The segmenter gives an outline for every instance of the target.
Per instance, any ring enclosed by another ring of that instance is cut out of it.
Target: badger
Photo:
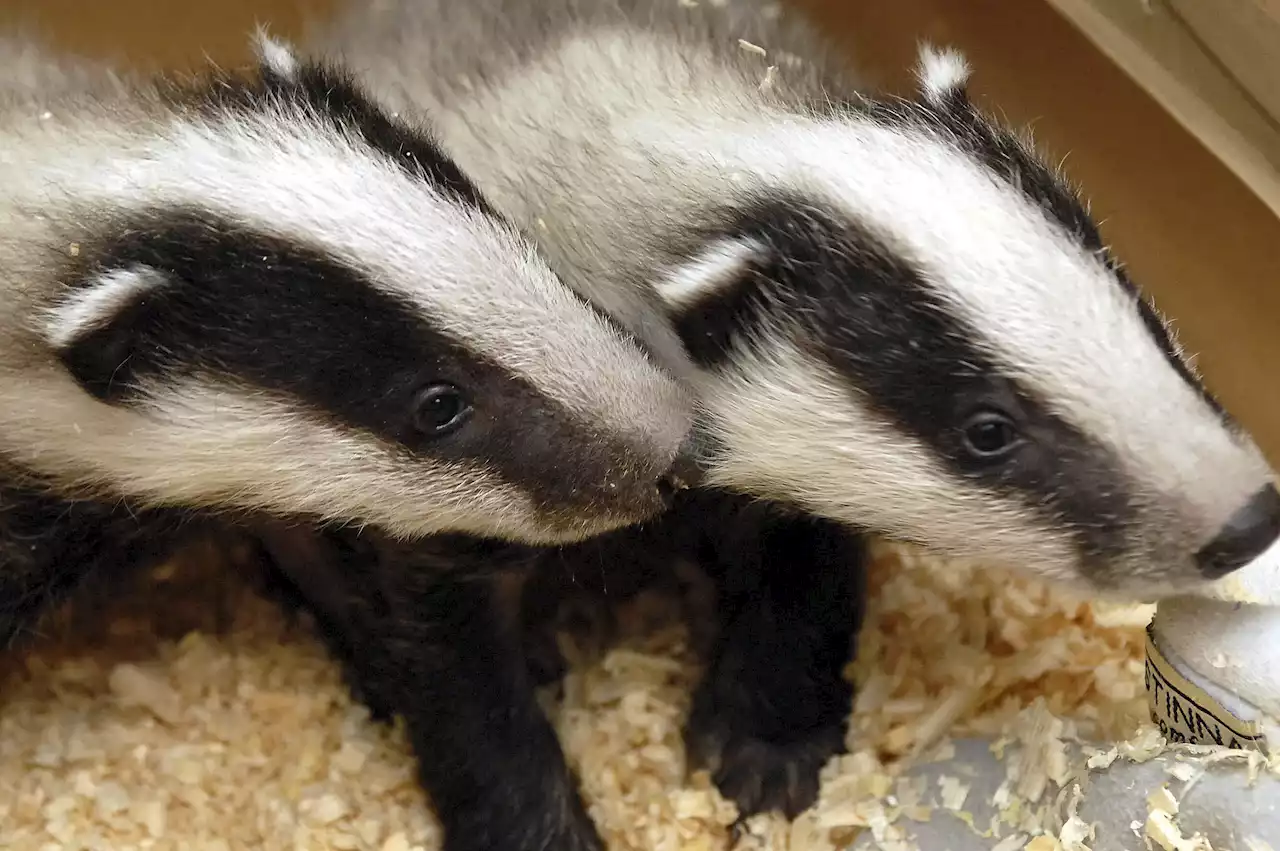
[[[121,540],[121,552],[132,548],[133,533],[93,526],[116,512],[187,511],[303,518],[311,522],[377,526],[398,539],[445,531],[544,544],[576,540],[648,517],[669,504],[692,412],[687,392],[627,331],[561,282],[519,229],[501,217],[422,125],[411,127],[383,110],[337,65],[302,61],[288,44],[258,32],[256,71],[212,72],[194,79],[136,80],[78,60],[64,60],[25,38],[0,39],[0,61],[8,72],[0,88],[0,298],[0,475],[9,512],[25,536],[42,516],[53,536],[67,517],[83,517],[84,537]],[[21,628],[33,606],[71,583],[63,567],[13,540],[0,547],[0,644]]]
[[[564,280],[636,330],[674,368],[687,363],[699,401],[709,484],[786,500],[816,513],[951,552],[1017,564],[1048,577],[1139,598],[1190,589],[1246,563],[1280,532],[1280,506],[1269,465],[1254,443],[1204,387],[1169,329],[1108,249],[1078,195],[1018,134],[991,121],[966,98],[967,63],[957,51],[923,49],[916,100],[868,96],[807,21],[755,0],[681,5],[658,0],[551,0],[531,6],[512,0],[381,0],[338,19],[314,43],[343,57],[391,110],[434,115],[442,139],[494,204],[531,232]]]
[[[910,96],[870,92],[808,19],[758,0],[677,3],[664,0],[374,0],[315,28],[313,50],[348,61],[384,105],[406,118],[430,113],[446,145],[498,209],[530,233],[561,278],[637,336],[693,393],[706,492],[689,495],[689,521],[724,539],[705,519],[705,500],[718,491],[771,502],[771,537],[801,539],[812,518],[919,544],[941,553],[1005,564],[1096,594],[1148,599],[1195,590],[1248,562],[1280,534],[1280,502],[1270,466],[1251,438],[1205,387],[1171,330],[1108,247],[1075,187],[1042,159],[1025,135],[992,119],[967,96],[968,63],[957,51],[923,47]],[[850,692],[840,684],[857,600],[843,583],[833,595],[800,592],[789,560],[767,550],[765,560],[738,553],[755,591],[730,596],[719,616],[724,625],[758,623],[757,630],[726,629],[694,702],[689,743],[744,814],[776,806],[791,814],[811,802],[820,758],[838,751]],[[557,837],[554,816],[512,827],[510,811],[488,802],[511,836]],[[825,554],[842,549],[809,537],[816,567],[797,572],[819,589]],[[548,765],[539,783],[564,774]]]

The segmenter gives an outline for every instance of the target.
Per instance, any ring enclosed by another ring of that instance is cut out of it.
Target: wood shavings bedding
[[[150,578],[92,616],[72,608],[68,628],[0,671],[0,847],[17,851],[164,849],[426,851],[440,847],[438,827],[414,779],[413,764],[400,731],[374,725],[344,691],[337,670],[303,625],[292,625],[244,582],[185,576],[181,569]],[[1031,705],[1048,710],[1033,717],[1068,720],[1084,736],[1119,740],[1147,718],[1142,690],[1143,627],[1150,612],[1103,608],[1023,579],[925,557],[907,548],[879,544],[871,572],[872,599],[853,675],[861,684],[850,735],[851,752],[826,766],[820,803],[792,824],[768,815],[752,819],[738,847],[806,851],[839,847],[866,829],[882,848],[905,847],[897,818],[927,819],[934,806],[964,806],[963,777],[932,790],[894,775],[913,760],[945,760],[950,735],[1002,736]],[[593,815],[611,850],[725,849],[736,814],[701,773],[686,780],[680,729],[697,673],[680,623],[654,624],[652,610],[624,620],[624,640],[599,658],[578,660],[565,681],[562,702],[548,703]]]

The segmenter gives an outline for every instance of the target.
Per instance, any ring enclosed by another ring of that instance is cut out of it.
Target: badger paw
[[[786,742],[769,741],[751,736],[736,735],[725,723],[696,724],[692,718],[685,737],[691,766],[708,769],[719,792],[738,807],[741,820],[762,812],[779,811],[791,820],[816,803],[819,790],[819,773],[831,757],[844,751],[845,725],[843,719]]]

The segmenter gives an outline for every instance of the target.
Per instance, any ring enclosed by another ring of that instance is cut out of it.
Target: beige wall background
[[[1067,156],[1066,170],[1087,189],[1104,230],[1137,279],[1175,319],[1183,340],[1201,355],[1199,363],[1210,384],[1256,434],[1275,462],[1280,463],[1280,379],[1273,378],[1280,350],[1280,221],[1214,158],[1042,0],[796,0],[812,8],[850,48],[876,82],[899,88],[906,85],[918,38],[956,45],[968,53],[976,71],[972,87],[979,99],[1017,123],[1031,123],[1038,141],[1055,157]],[[27,24],[39,27],[64,48],[150,67],[196,68],[208,57],[228,66],[247,59],[247,32],[260,20],[282,35],[296,34],[307,16],[323,15],[337,0],[230,0],[197,4],[155,0],[0,0],[0,26]]]

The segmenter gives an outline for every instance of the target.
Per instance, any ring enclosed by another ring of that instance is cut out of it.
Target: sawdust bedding
[[[292,622],[238,579],[214,579],[169,567],[98,610],[73,609],[33,653],[0,659],[0,845],[13,851],[209,849],[428,851],[439,847],[439,828],[415,782],[412,761],[400,730],[375,725],[346,694],[336,668],[302,622]],[[1111,740],[1129,735],[1145,720],[1142,680],[1143,626],[1149,610],[1104,608],[1022,579],[925,557],[906,548],[880,545],[872,570],[873,597],[852,676],[861,684],[850,731],[850,753],[827,766],[820,802],[792,825],[765,815],[752,820],[738,847],[804,851],[841,847],[865,828],[909,848],[910,820],[928,818],[946,790],[909,790],[891,775],[908,761],[945,759],[950,735],[998,736],[1029,711],[1076,719],[1082,734]],[[735,809],[716,795],[705,775],[686,776],[679,733],[695,672],[681,624],[655,621],[651,607],[634,615],[622,641],[600,657],[577,660],[551,710],[571,761],[579,769],[592,815],[612,850],[727,849]]]

